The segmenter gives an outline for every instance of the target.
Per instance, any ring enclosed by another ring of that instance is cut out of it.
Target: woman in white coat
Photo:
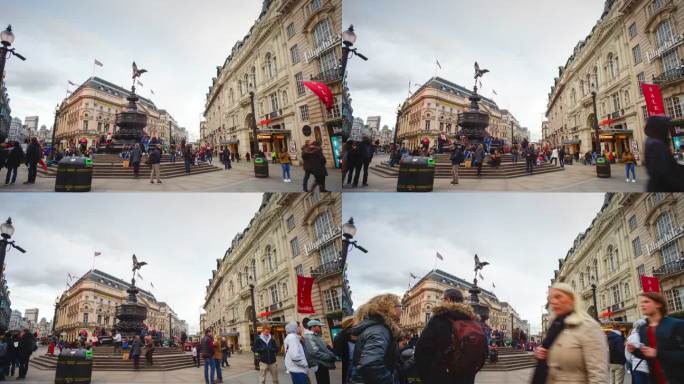
[[[295,322],[290,322],[285,327],[287,335],[284,342],[285,346],[285,366],[291,377],[293,384],[308,384],[308,378],[307,374],[308,370],[308,365],[299,333],[299,325]]]
[[[650,379],[649,374],[648,362],[633,355],[625,347],[625,353],[626,359],[629,365],[632,378],[632,384],[648,384]],[[645,326],[647,323],[645,319],[641,319],[634,322],[631,333],[627,340],[627,344],[631,344],[638,348],[639,348],[645,344],[640,341],[639,331],[640,327]]]

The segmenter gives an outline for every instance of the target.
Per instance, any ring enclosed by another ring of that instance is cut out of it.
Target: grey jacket
[[[316,366],[320,365],[331,369],[335,368],[336,357],[333,352],[328,349],[321,337],[313,333],[306,333],[304,336],[305,354],[310,366]]]
[[[142,157],[142,153],[140,149],[138,148],[133,148],[130,152],[130,162],[131,164],[138,163],[140,162]]]

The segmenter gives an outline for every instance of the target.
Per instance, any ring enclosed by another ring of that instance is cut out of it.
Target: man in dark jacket
[[[5,185],[12,184],[16,182],[17,173],[19,165],[23,162],[24,158],[24,153],[19,142],[15,141],[6,161],[7,174],[5,180]]]
[[[140,144],[136,143],[130,151],[129,158],[130,165],[133,167],[134,174],[135,178],[139,176],[139,170],[140,164],[142,157],[142,151],[140,147]]]
[[[200,357],[204,362],[204,375],[206,384],[213,384],[214,382],[215,371],[214,358],[215,351],[214,348],[214,344],[211,330],[207,329],[204,336],[200,342],[200,347],[199,351]]]
[[[162,183],[160,179],[160,173],[161,153],[161,149],[159,144],[158,144],[150,148],[149,156],[149,160],[151,168],[150,179],[150,183],[154,183],[154,180],[155,174],[158,185]]]
[[[352,375],[352,383],[394,384],[396,379],[400,356],[397,342],[401,336],[398,324],[400,313],[389,313],[386,308],[373,304],[374,298],[360,308],[358,316],[364,318],[359,324],[352,328],[352,336],[357,338],[354,350],[352,363],[354,368]],[[400,311],[401,307],[397,297],[397,304]]]
[[[626,361],[624,350],[625,350],[625,339],[618,327],[615,325],[611,331],[607,335],[609,350],[610,373],[611,383],[624,383],[625,369],[624,365]]]
[[[464,160],[464,155],[462,147],[460,145],[456,145],[451,157],[452,169],[452,180],[451,184],[459,184],[459,177],[458,173],[460,165]]]
[[[647,192],[684,192],[684,175],[680,167],[677,163],[670,149],[668,136],[672,128],[672,124],[669,117],[661,116],[649,116],[645,129],[645,132],[647,137],[645,145],[645,163],[649,177],[647,188]]]
[[[276,355],[279,349],[279,348],[274,339],[270,333],[270,327],[267,325],[263,325],[261,334],[255,338],[251,351],[258,355],[260,372],[260,382],[265,384],[266,376],[269,372],[273,383],[278,384],[278,376],[276,360]]]
[[[464,299],[460,289],[446,289],[442,296],[442,304],[433,308],[431,317],[417,342],[415,352],[415,360],[418,373],[424,383],[437,384],[470,384],[474,383],[475,376],[458,378],[449,375],[444,352],[449,350],[452,342],[453,326],[452,321],[471,320],[477,319],[470,306],[463,304]]]
[[[342,329],[335,337],[333,341],[333,349],[335,354],[342,361],[342,383],[347,383],[350,377],[349,376],[351,361],[351,351],[355,341],[351,333],[353,322],[353,318],[347,318],[343,320],[341,325]]]
[[[561,146],[558,151],[560,167],[563,168],[564,168],[565,160],[565,150],[563,146]]]
[[[38,143],[37,138],[33,137],[27,147],[25,159],[26,164],[28,168],[28,180],[23,184],[35,184],[36,177],[37,173],[37,166],[42,157],[42,153],[40,147]]]
[[[19,362],[19,368],[18,379],[24,379],[27,373],[29,365],[29,360],[31,355],[37,348],[36,342],[32,334],[27,328],[21,332],[19,339],[19,344],[17,350],[17,355]]]
[[[302,149],[302,158],[304,162],[304,169],[306,173],[304,179],[304,191],[308,193],[308,178],[306,174],[313,175],[319,188],[319,192],[328,192],[325,188],[325,178],[327,175],[327,171],[325,166],[326,160],[322,152],[321,145],[317,142],[313,142],[305,145]]]
[[[366,136],[363,138],[362,145],[362,154],[364,155],[363,160],[363,173],[362,186],[368,186],[368,170],[374,156],[375,149],[372,142],[370,138]]]
[[[640,293],[639,307],[643,315],[647,317],[648,324],[639,328],[638,332],[642,346],[638,347],[628,343],[626,347],[628,351],[638,358],[645,359],[648,363],[650,377],[652,383],[684,383],[684,333],[684,321],[671,317],[667,317],[667,302],[662,294],[654,292]]]

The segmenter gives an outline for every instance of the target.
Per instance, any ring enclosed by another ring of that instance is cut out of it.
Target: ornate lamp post
[[[343,235],[342,244],[343,246],[341,254],[341,259],[342,265],[345,265],[348,253],[349,247],[351,245],[356,248],[361,250],[362,252],[367,253],[367,251],[362,247],[357,245],[356,241],[351,241],[356,234],[357,230],[354,224],[353,217],[351,217],[348,222],[342,225],[342,237]]]
[[[368,58],[357,51],[357,49],[352,47],[356,41],[357,37],[354,31],[353,25],[350,25],[348,29],[342,32],[342,41],[343,45],[342,50],[342,57],[340,61],[340,66],[341,76],[344,77],[346,70],[347,62],[349,58],[349,54],[355,55],[367,62]]]
[[[590,278],[592,284],[591,285],[593,301],[594,311],[592,315],[596,321],[599,321],[598,315],[598,311],[596,293],[597,286],[595,283],[596,279],[592,274]]]
[[[58,104],[55,109],[55,115],[52,132],[51,148],[50,155],[50,159],[53,161],[56,155],[56,132],[58,124],[58,119],[60,111],[60,105]]]
[[[55,307],[53,318],[52,327],[52,336],[54,337],[56,336],[55,331],[56,327],[57,315],[60,299],[60,297],[58,296],[55,301],[54,307]]]
[[[398,131],[399,122],[401,115],[402,110],[401,107],[401,103],[397,108],[397,117],[394,132],[394,137],[393,142],[396,146],[397,143]]]
[[[12,29],[11,25],[9,25],[4,31],[0,32],[0,42],[2,46],[0,48],[0,89],[2,89],[2,85],[4,80],[4,69],[6,61],[9,58],[7,54],[13,55],[25,62],[26,58],[15,51],[15,49],[10,47],[13,43],[15,39]]]
[[[15,244],[15,242],[10,240],[13,235],[15,230],[12,224],[11,217],[8,217],[5,223],[0,224],[0,272],[4,272],[4,264],[6,253],[7,248],[11,247],[16,249],[22,253],[26,252],[23,248]]]
[[[591,83],[591,87],[592,91],[591,91],[593,111],[594,115],[593,123],[594,127],[595,144],[597,156],[601,156],[602,153],[600,145],[599,127],[596,98],[597,98],[598,82],[598,78],[596,75],[594,80],[596,81]]]
[[[254,158],[258,152],[257,126],[256,121],[255,106],[255,102],[254,100],[255,96],[256,88],[255,84],[250,83],[248,86],[248,92],[249,90],[251,109],[252,114],[251,123],[252,127],[253,144],[251,149],[252,153],[252,158]],[[255,81],[255,79],[252,80]]]
[[[249,283],[251,302],[251,307],[252,311],[251,315],[252,325],[254,336],[251,340],[251,346],[254,347],[254,342],[257,336],[257,323],[256,319],[255,298],[254,292],[255,288],[255,278],[250,275],[248,277]],[[254,362],[255,370],[259,370],[259,360],[256,353],[254,355]]]

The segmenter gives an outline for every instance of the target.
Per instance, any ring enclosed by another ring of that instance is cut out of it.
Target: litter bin
[[[57,365],[55,373],[55,384],[80,383],[88,384],[91,383],[92,375],[92,366],[93,360],[86,358],[86,351],[83,349],[64,349],[62,353],[58,356]]]
[[[92,182],[92,175],[93,167],[91,159],[84,157],[65,157],[59,162],[55,181],[55,192],[87,192],[91,190]]]
[[[435,170],[435,160],[429,157],[412,157],[408,156],[403,158],[400,162],[399,167],[399,173],[397,183],[397,192],[431,192],[433,189]]]
[[[254,160],[254,167],[255,177],[260,178],[268,178],[269,176],[269,167],[268,163],[264,157],[255,157]]]
[[[596,167],[597,177],[602,178],[610,178],[611,176],[611,167],[610,163],[606,158],[602,157],[598,157],[596,160]]]
[[[573,163],[573,155],[565,155],[564,158],[564,164],[568,165],[572,165]]]

